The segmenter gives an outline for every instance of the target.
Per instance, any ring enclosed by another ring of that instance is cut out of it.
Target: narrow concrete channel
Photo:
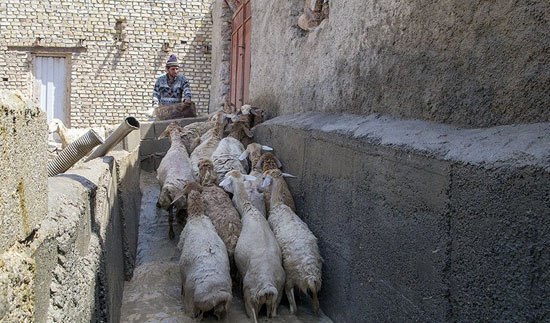
[[[167,213],[156,208],[156,202],[159,192],[159,187],[155,173],[142,172],[140,182],[142,194],[136,266],[132,280],[125,283],[121,314],[121,322],[196,322],[183,314],[180,277],[178,263],[180,252],[177,246],[177,238],[173,240],[168,240],[168,226]],[[284,296],[282,302],[278,309],[278,317],[267,319],[264,310],[260,312],[259,322],[270,322],[275,323],[282,322],[327,323],[332,321],[321,312],[319,316],[313,314],[307,297],[297,295],[298,309],[297,315],[291,315]],[[244,310],[242,299],[234,294],[232,306],[227,316],[222,321],[217,321],[215,316],[206,316],[202,322],[251,322]],[[176,238],[182,230],[183,224],[176,224]]]

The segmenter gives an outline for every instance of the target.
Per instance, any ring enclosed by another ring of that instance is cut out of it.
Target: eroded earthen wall
[[[550,120],[550,72],[548,15],[550,7],[547,1],[539,0],[521,4],[515,1],[496,2],[476,1],[464,4],[453,1],[330,1],[329,17],[315,31],[305,32],[297,26],[298,18],[302,12],[304,1],[277,1],[258,0],[252,2],[252,65],[250,87],[251,103],[269,109],[272,116],[294,112],[313,111],[345,112],[366,115],[377,112],[408,119],[415,118],[470,127],[481,127],[517,123],[530,123]]]

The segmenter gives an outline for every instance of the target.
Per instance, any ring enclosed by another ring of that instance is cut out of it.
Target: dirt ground
[[[180,293],[181,285],[178,264],[180,252],[177,246],[178,237],[182,229],[182,224],[176,224],[176,239],[168,240],[168,227],[167,212],[156,208],[156,202],[159,192],[159,188],[155,173],[142,172],[140,188],[143,194],[141,206],[138,248],[135,273],[132,280],[125,283],[121,316],[121,322],[195,322],[189,317],[183,314],[182,297]],[[298,311],[296,315],[291,316],[285,296],[278,309],[278,317],[267,319],[264,308],[260,313],[258,322],[267,322],[276,323],[281,322],[296,323],[300,322],[309,323],[327,323],[332,321],[321,312],[319,316],[313,315],[309,298],[303,295],[297,295]],[[241,297],[234,294],[232,306],[228,314],[223,320],[219,321],[213,316],[206,316],[202,322],[251,322],[245,312]]]

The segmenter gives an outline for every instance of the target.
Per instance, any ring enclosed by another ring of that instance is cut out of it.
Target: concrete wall
[[[165,62],[170,53],[176,53],[183,64],[181,72],[189,78],[195,102],[199,113],[207,113],[209,101],[211,45],[211,1],[70,1],[47,1],[25,0],[20,1],[1,1],[0,6],[0,26],[2,30],[0,41],[0,83],[5,89],[20,90],[28,97],[37,97],[38,93],[34,88],[34,60],[37,55],[66,57],[69,64],[66,110],[70,116],[68,123],[74,127],[119,123],[129,114],[145,120],[152,103],[152,92],[156,77],[165,72]],[[116,26],[118,20],[125,21],[126,27],[118,34]],[[169,49],[162,49],[166,41]]]
[[[376,1],[366,0],[330,1],[329,17],[314,31],[307,33],[296,26],[305,1],[278,1],[258,0],[252,2],[252,19],[250,103],[267,109],[272,116],[304,111],[343,112],[365,115],[377,112],[408,119],[422,119],[468,127],[482,127],[518,123],[544,122],[550,120],[550,71],[547,51],[550,41],[547,21],[550,8],[548,1],[537,0],[526,3],[514,1],[495,2],[479,1],[460,3],[453,1]]]
[[[146,122],[141,123],[140,130],[140,135],[141,139],[139,153],[140,164],[142,169],[148,172],[154,172],[158,167],[162,159],[170,147],[170,142],[169,138],[157,139],[158,137],[170,123],[176,121],[181,127],[199,121],[206,121],[207,117],[199,117],[195,118],[188,118],[162,121]]]
[[[550,246],[550,144],[550,123],[494,127],[486,129],[467,129],[421,121],[405,121],[377,115],[366,117],[344,114],[311,113],[280,116],[259,125],[254,135],[258,142],[274,147],[283,164],[283,170],[299,178],[286,180],[297,203],[297,211],[318,238],[323,259],[323,285],[320,298],[322,310],[336,322],[399,322],[546,321],[550,312],[549,254],[545,252]]]
[[[113,151],[105,157],[95,159],[85,164],[79,163],[63,174],[47,178],[46,131],[44,114],[17,95],[7,92],[0,92],[2,141],[2,156],[0,165],[3,185],[0,197],[2,197],[0,265],[0,321],[4,322],[118,322],[124,281],[131,278],[136,252],[138,223],[141,194],[139,188],[139,149],[128,140],[124,144],[130,151]]]

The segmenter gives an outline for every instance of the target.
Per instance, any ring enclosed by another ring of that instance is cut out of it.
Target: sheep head
[[[230,193],[235,193],[235,182],[240,180],[241,184],[244,180],[256,181],[256,177],[249,175],[242,174],[239,170],[231,170],[225,175],[224,179],[220,182],[219,186],[223,187],[225,191],[229,192]]]
[[[229,125],[229,130],[230,132],[228,136],[230,136],[240,141],[246,137],[251,138],[253,137],[253,134],[245,122],[238,120]]]
[[[53,133],[57,132],[58,133],[62,128],[66,128],[65,127],[62,121],[59,119],[53,118],[49,125],[49,133]]]
[[[209,185],[214,184],[215,186],[217,179],[217,174],[214,169],[214,165],[210,159],[200,159],[198,163],[199,173],[199,179],[202,185],[206,186]]]
[[[251,162],[252,168],[256,168],[259,169],[262,167],[255,167],[258,162],[260,158],[262,150],[265,151],[273,151],[273,148],[263,145],[256,143],[252,143],[248,145],[247,146],[244,152],[239,156],[239,160],[243,161],[248,158]]]
[[[177,122],[173,121],[175,122],[171,122],[165,129],[158,137],[158,139],[166,138],[167,137],[171,137],[172,133],[175,131],[183,132],[183,129]]]
[[[208,120],[209,121],[217,122],[224,117],[225,113],[223,110],[224,109],[219,109],[219,110],[214,112],[209,115]]]
[[[195,182],[190,182],[185,185],[182,193],[187,196],[187,210],[188,216],[192,216],[197,215],[204,214],[205,207],[204,205],[204,201],[201,194],[202,190],[202,186]]]
[[[296,176],[286,173],[285,173],[278,169],[272,169],[265,171],[263,174],[263,181],[261,187],[260,185],[260,190],[263,191],[269,191],[272,186],[273,181],[278,180],[283,180],[284,177],[296,178]]]
[[[262,155],[261,156],[255,166],[255,167],[259,169],[261,168],[263,172],[273,169],[278,169],[282,167],[281,163],[275,155],[269,152],[268,152]]]

